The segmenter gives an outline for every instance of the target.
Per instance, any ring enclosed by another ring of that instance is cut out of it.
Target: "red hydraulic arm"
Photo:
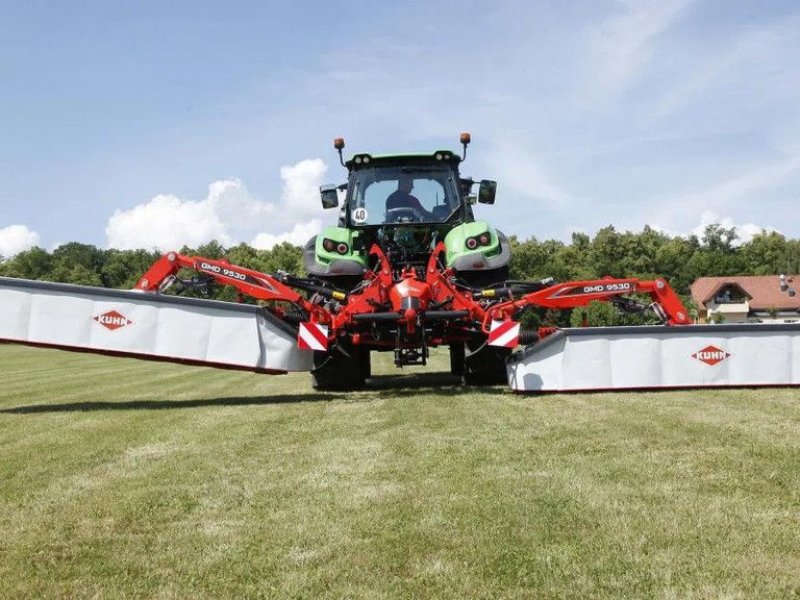
[[[334,323],[343,324],[351,322],[356,314],[379,312],[381,306],[388,304],[390,291],[398,282],[393,279],[392,270],[388,259],[379,246],[374,244],[369,252],[378,259],[375,270],[366,272],[365,280],[370,282],[357,293],[348,296],[349,301],[340,314],[334,318]],[[430,304],[439,308],[445,307],[469,313],[471,319],[481,321],[484,316],[484,310],[468,293],[461,291],[453,284],[450,278],[453,274],[452,270],[441,270],[436,260],[445,250],[444,244],[440,242],[433,252],[426,265],[424,281],[430,288]]]
[[[136,284],[135,289],[148,292],[156,292],[166,288],[173,282],[176,275],[181,268],[188,268],[208,275],[221,283],[233,286],[241,292],[254,298],[267,301],[285,301],[295,304],[308,312],[312,320],[317,320],[324,323],[329,321],[329,314],[319,306],[310,302],[295,290],[267,274],[231,264],[227,261],[185,256],[175,252],[169,252],[161,257],[142,277]]]
[[[305,311],[310,322],[328,326],[328,339],[333,340],[349,331],[355,344],[366,335],[365,324],[390,321],[404,324],[410,335],[425,320],[433,319],[450,323],[439,344],[463,338],[465,331],[478,325],[483,332],[490,334],[493,321],[512,321],[520,310],[530,306],[558,309],[568,309],[587,305],[593,301],[609,301],[640,306],[634,301],[623,297],[632,294],[648,294],[652,300],[651,308],[669,325],[690,324],[686,309],[665,279],[647,281],[631,278],[608,278],[548,285],[544,282],[509,282],[505,287],[476,290],[459,283],[453,270],[447,268],[440,259],[446,248],[440,241],[423,269],[405,267],[400,275],[394,272],[387,257],[378,245],[373,245],[369,253],[377,258],[374,269],[365,273],[363,283],[347,293],[326,287],[314,281],[280,273],[273,276],[232,264],[224,260],[185,256],[175,252],[166,253],[139,279],[135,289],[146,292],[161,292],[174,282],[180,269],[187,268],[204,274],[222,284],[233,286],[241,293],[260,300],[289,302]],[[413,296],[414,302],[397,307],[397,294]],[[311,301],[300,294],[297,289],[315,293]]]
[[[511,300],[492,306],[483,325],[488,332],[489,320],[507,320],[517,311],[528,306],[537,306],[556,309],[567,309],[587,305],[593,301],[608,301],[616,297],[636,293],[648,294],[653,301],[652,309],[669,325],[686,325],[691,323],[686,310],[676,293],[664,279],[650,280],[605,278],[603,279],[555,284],[527,294],[516,300]]]

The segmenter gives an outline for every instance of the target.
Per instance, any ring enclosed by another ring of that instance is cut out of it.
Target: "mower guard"
[[[129,291],[0,277],[0,340],[38,346],[54,347],[72,350],[272,373],[285,373],[289,371],[309,371],[312,367],[312,352],[296,347],[297,330],[257,306]]]
[[[513,354],[507,362],[508,383],[513,390],[527,392],[589,391],[607,390],[720,387],[790,386],[800,384],[800,324],[731,324],[727,325],[698,325],[671,327],[656,326],[577,328],[561,329]]]

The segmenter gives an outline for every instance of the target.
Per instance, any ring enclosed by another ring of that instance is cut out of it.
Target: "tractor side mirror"
[[[478,202],[486,204],[494,204],[495,200],[497,183],[491,180],[481,180],[480,183],[478,195]]]
[[[325,184],[320,187],[321,202],[324,209],[334,208],[338,206],[338,199],[337,186],[332,184]]]

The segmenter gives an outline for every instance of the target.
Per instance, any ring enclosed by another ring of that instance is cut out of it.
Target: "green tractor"
[[[510,247],[506,236],[487,222],[475,219],[472,206],[476,202],[494,204],[497,184],[489,179],[480,181],[477,196],[471,193],[476,181],[459,175],[459,165],[465,156],[470,134],[461,135],[463,156],[448,150],[438,150],[430,154],[407,154],[385,155],[357,154],[345,162],[342,158],[343,140],[339,138],[334,142],[342,163],[349,171],[347,184],[321,186],[321,196],[323,208],[339,207],[339,192],[346,192],[337,227],[329,226],[307,243],[304,254],[305,268],[309,274],[329,282],[341,289],[349,290],[358,285],[369,268],[367,251],[376,242],[395,266],[424,265],[438,241],[444,241],[446,248],[446,267],[454,269],[465,284],[475,287],[484,287],[507,280]]]
[[[508,277],[510,246],[505,235],[485,221],[475,219],[472,208],[475,202],[494,204],[496,181],[480,180],[476,196],[472,193],[476,182],[459,174],[459,166],[466,156],[470,135],[464,132],[461,136],[463,155],[444,149],[427,154],[405,154],[385,155],[357,154],[345,162],[342,153],[345,141],[338,137],[334,142],[341,164],[349,170],[347,184],[321,186],[322,206],[328,209],[339,208],[340,194],[344,196],[337,225],[326,227],[322,233],[309,240],[304,249],[304,265],[308,274],[352,298],[358,297],[377,265],[370,251],[376,244],[388,260],[394,281],[399,282],[411,272],[415,272],[417,281],[425,281],[425,270],[436,246],[443,242],[446,249],[438,269],[452,274],[453,283],[467,290],[501,287]],[[446,345],[450,347],[451,371],[469,383],[492,384],[504,382],[506,349],[486,346],[486,335],[463,321],[420,321],[420,326],[411,336],[390,313],[363,316],[371,321],[354,323],[350,338],[359,340],[357,346],[341,338],[336,351],[316,354],[313,384],[319,389],[351,389],[359,387],[370,374],[370,351],[395,350],[395,365],[425,364],[429,346]],[[376,311],[388,309],[375,306]]]

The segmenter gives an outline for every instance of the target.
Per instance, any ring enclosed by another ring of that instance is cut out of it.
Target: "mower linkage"
[[[458,280],[458,273],[442,264],[446,246],[440,242],[430,255],[426,266],[393,264],[376,243],[369,251],[372,268],[365,272],[363,281],[349,291],[339,289],[327,280],[297,276],[281,271],[270,275],[233,265],[226,261],[168,253],[153,265],[137,284],[136,289],[159,293],[176,282],[185,289],[196,289],[207,295],[213,283],[235,286],[241,300],[246,296],[273,303],[271,312],[290,324],[316,328],[327,340],[323,347],[327,352],[339,347],[347,356],[350,348],[362,350],[394,350],[396,365],[426,364],[430,346],[461,344],[469,340],[473,355],[485,345],[498,345],[491,332],[503,325],[506,330],[519,319],[524,310],[537,307],[561,310],[584,306],[593,301],[608,301],[626,312],[642,312],[647,307],[627,296],[647,293],[653,301],[650,306],[666,325],[689,324],[686,312],[678,297],[664,280],[646,281],[630,278],[615,278],[559,283],[550,278],[536,281],[503,281],[484,288],[472,287]],[[503,347],[512,348],[523,339],[530,340],[536,334],[517,328],[517,336],[504,336]],[[187,280],[177,278],[180,269],[192,269],[199,274]]]

